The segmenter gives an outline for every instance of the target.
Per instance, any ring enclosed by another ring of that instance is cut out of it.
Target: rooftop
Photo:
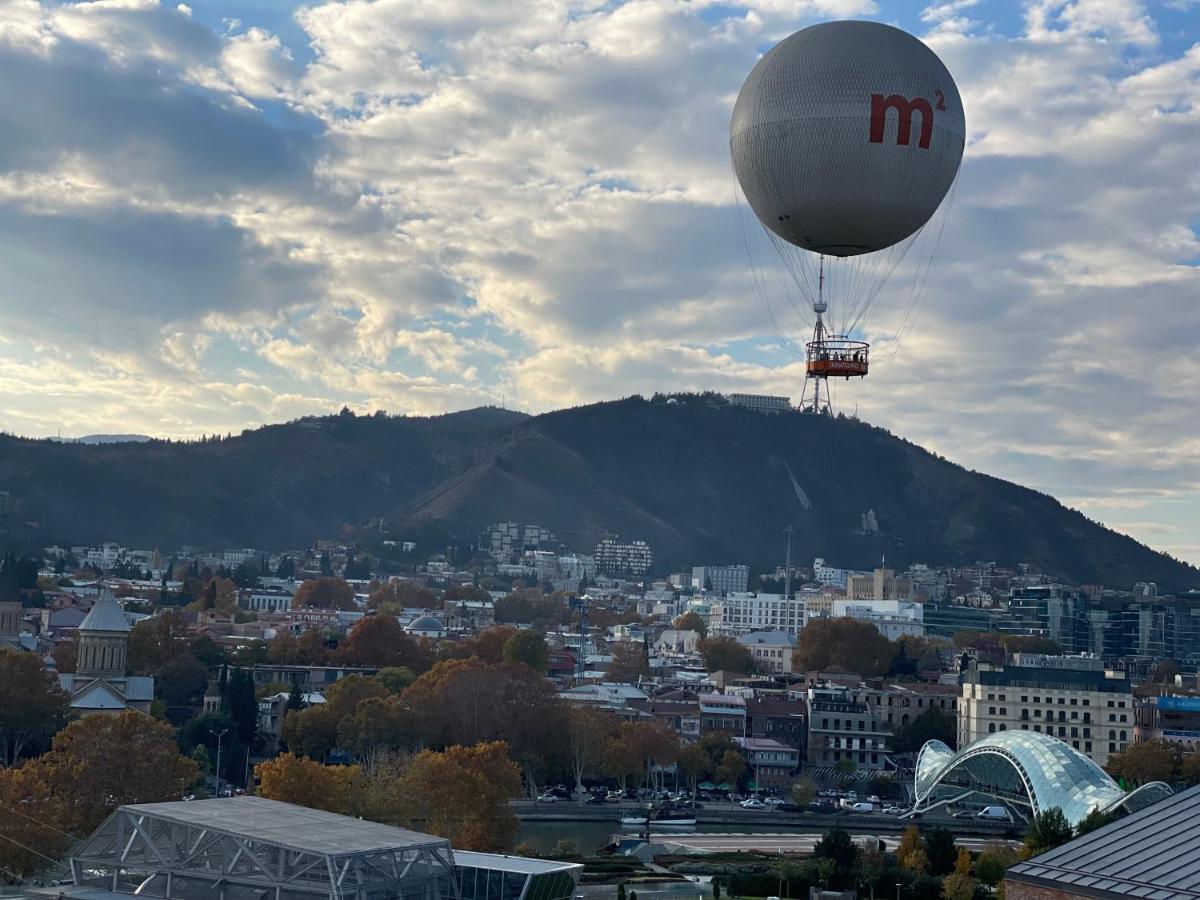
[[[110,591],[106,589],[100,593],[98,598],[89,612],[78,626],[80,631],[128,632],[132,630],[131,625]]]
[[[1173,900],[1177,898],[1200,898],[1200,855],[1195,851],[1200,839],[1200,786],[1167,798],[1107,826],[1010,868],[1005,875],[1007,879],[1076,894],[1103,897],[1140,897],[1152,900]]]
[[[335,855],[446,844],[444,839],[400,828],[253,796],[191,801],[128,805],[122,808],[135,813],[144,813],[160,818],[266,842],[296,850],[327,855]]]

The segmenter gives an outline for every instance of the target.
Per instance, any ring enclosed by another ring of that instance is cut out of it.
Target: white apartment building
[[[1103,767],[1110,756],[1125,750],[1134,739],[1135,717],[1131,683],[1126,672],[1104,669],[1100,658],[1083,656],[1055,657],[1017,654],[1017,664],[995,667],[973,661],[961,678],[962,696],[959,704],[958,741],[960,749],[988,734],[1009,730],[1027,730],[1050,735],[1067,743]]]
[[[921,604],[897,599],[885,600],[862,600],[847,598],[832,598],[830,614],[835,618],[848,617],[871,623],[882,634],[890,640],[894,640],[902,636],[924,636],[923,612],[924,608]]]
[[[759,631],[737,637],[738,642],[747,648],[754,660],[757,671],[763,674],[791,674],[793,670],[792,660],[797,641],[795,636],[782,631]]]
[[[731,405],[744,407],[758,412],[770,414],[783,413],[791,411],[790,397],[782,396],[747,394],[734,393],[725,395],[727,401]]]
[[[693,567],[692,572],[692,586],[699,590],[707,590],[720,594],[747,592],[749,585],[749,567],[745,565],[722,565]]]
[[[871,574],[848,569],[826,566],[823,558],[815,558],[813,566],[814,580],[823,586],[846,589],[850,578],[854,576]]]
[[[794,598],[788,599],[781,594],[765,593],[738,592],[728,594],[712,607],[712,626],[714,630],[729,633],[746,633],[756,631],[779,631],[792,635],[797,635],[804,625],[804,603]]]

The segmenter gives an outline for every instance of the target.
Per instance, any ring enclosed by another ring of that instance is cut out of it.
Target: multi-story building
[[[1127,672],[1105,669],[1101,659],[1087,656],[1059,657],[1017,653],[1017,663],[998,667],[973,660],[961,677],[962,696],[959,703],[958,744],[962,748],[988,734],[1009,730],[1029,730],[1057,737],[1103,766],[1111,755],[1122,751],[1134,740],[1135,716],[1132,688]]]
[[[1180,744],[1188,751],[1200,750],[1200,697],[1194,696],[1167,696],[1149,697],[1138,702],[1136,710],[1136,741],[1165,740]]]
[[[847,597],[856,600],[886,601],[891,600],[911,600],[913,589],[912,579],[905,575],[896,575],[893,570],[876,568],[872,573],[854,573],[849,575],[847,583]]]
[[[597,545],[593,554],[597,570],[608,575],[623,575],[638,576],[645,575],[653,566],[653,556],[650,546],[644,540],[634,540],[630,542],[619,542],[613,538],[605,538]]]
[[[772,739],[803,752],[807,739],[807,704],[799,697],[763,697],[747,699],[747,734],[751,737]]]
[[[747,591],[749,584],[749,567],[745,565],[693,566],[692,573],[692,586],[700,590],[706,590],[720,594],[724,594]]]
[[[747,648],[754,660],[757,672],[765,675],[788,674],[793,673],[792,660],[796,644],[795,635],[782,631],[758,631],[737,637],[738,642]]]
[[[698,695],[701,720],[700,728],[703,733],[714,732],[724,732],[737,735],[744,735],[746,731],[746,701],[743,697],[716,693]]]
[[[793,598],[785,598],[782,594],[740,592],[726,595],[713,607],[713,630],[736,634],[754,631],[781,631],[795,636],[804,625],[804,602]]]
[[[847,569],[826,566],[823,558],[814,558],[813,575],[816,582],[827,587],[833,587],[845,589],[852,574],[860,574]]]
[[[784,413],[791,410],[790,398],[785,396],[760,395],[735,393],[726,395],[726,399],[730,405],[741,406],[758,412],[770,414]]]
[[[867,622],[875,626],[878,631],[890,640],[894,640],[902,636],[924,637],[923,605],[900,599],[867,600],[843,598],[833,598],[831,606],[831,613],[834,618],[848,617]]]
[[[879,721],[876,708],[866,700],[867,689],[825,682],[812,685],[808,690],[809,717],[808,722],[807,761],[810,766],[832,767],[844,760],[849,760],[860,770],[879,770],[885,768],[891,731]]]
[[[798,749],[770,738],[744,737],[733,737],[734,741],[742,751],[754,780],[758,789],[774,789],[788,786],[799,766],[800,754]]]

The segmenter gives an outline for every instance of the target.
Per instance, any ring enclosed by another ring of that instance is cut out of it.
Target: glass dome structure
[[[1020,818],[1028,818],[1058,806],[1073,827],[1092,810],[1139,809],[1172,793],[1170,787],[1161,782],[1153,782],[1127,793],[1097,764],[1054,736],[1028,731],[1004,731],[989,735],[956,753],[941,741],[926,742],[918,756],[915,773],[915,811],[920,812],[956,801],[988,805],[1003,805]]]

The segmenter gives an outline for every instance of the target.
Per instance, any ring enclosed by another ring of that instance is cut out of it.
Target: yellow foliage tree
[[[258,796],[346,815],[360,815],[366,801],[367,778],[359,766],[327,766],[287,752],[275,758],[256,765],[254,771],[259,783]]]
[[[486,852],[506,852],[512,849],[519,823],[507,803],[521,793],[520,769],[510,758],[508,745],[500,740],[469,746],[451,746],[442,752],[424,751],[410,760],[396,781],[392,816],[396,822],[448,838],[456,848]]]

